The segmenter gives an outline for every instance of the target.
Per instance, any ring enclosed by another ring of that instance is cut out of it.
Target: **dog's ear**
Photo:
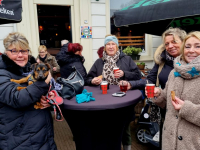
[[[31,65],[31,69],[34,70],[35,70],[36,67],[38,63],[35,63]]]
[[[50,70],[51,66],[47,63],[44,64],[47,66],[48,70]]]

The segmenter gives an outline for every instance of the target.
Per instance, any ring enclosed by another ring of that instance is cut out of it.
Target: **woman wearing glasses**
[[[39,54],[37,58],[36,57],[37,61],[38,61],[50,64],[51,68],[51,74],[54,75],[54,73],[59,72],[60,72],[60,67],[57,62],[57,61],[54,56],[50,55],[47,51],[47,49],[45,45],[40,45],[38,49]]]
[[[0,149],[3,150],[30,150],[28,149],[35,150],[57,150],[56,145],[54,141],[54,136],[52,118],[49,109],[44,109],[50,106],[43,95],[44,95],[48,92],[51,75],[50,73],[45,81],[37,81],[32,84],[28,86],[27,83],[20,85],[25,86],[28,88],[18,91],[17,92],[16,88],[19,84],[9,81],[12,79],[20,79],[24,77],[23,75],[29,73],[30,64],[28,61],[28,57],[31,53],[28,41],[22,34],[17,32],[13,32],[8,35],[3,41],[5,49],[4,53],[0,57]],[[43,105],[43,109],[34,109],[34,104],[38,101]]]

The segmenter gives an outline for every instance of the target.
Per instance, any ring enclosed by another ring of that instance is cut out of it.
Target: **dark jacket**
[[[168,79],[169,74],[174,67],[173,66],[173,61],[171,60],[167,60],[166,55],[166,50],[161,47],[159,47],[156,51],[154,56],[155,64],[154,66],[148,75],[146,79],[139,80],[135,81],[129,81],[132,87],[132,89],[144,89],[147,83],[147,79],[149,83],[151,83],[156,84],[157,78],[158,69],[161,62],[165,62],[165,63],[158,77],[159,79],[159,84],[160,84],[162,89],[166,88],[165,87],[165,85]]]
[[[134,62],[131,58],[132,57],[125,55],[121,50],[120,53],[119,59],[116,63],[119,68],[124,72],[124,76],[120,78],[122,79],[120,80],[128,80],[126,81],[133,80],[139,80],[141,78],[141,74],[138,68]],[[89,72],[87,78],[87,85],[92,85],[91,82],[94,77],[99,77],[97,76],[102,75],[103,70],[104,62],[103,58],[100,58],[96,60]]]
[[[36,59],[33,57],[35,56],[29,55],[29,62],[32,64],[37,63]]]
[[[46,95],[48,91],[49,87],[44,81],[36,81],[31,85],[27,86],[27,83],[21,85],[28,87],[27,88],[17,92],[16,87],[20,85],[9,80],[12,79],[20,79],[24,76],[21,74],[29,71],[29,63],[23,68],[17,65],[5,55],[1,55],[0,58],[0,150],[57,150],[56,145],[54,141],[54,137],[52,117],[49,109],[34,109],[34,104],[39,101],[42,95]]]
[[[68,52],[68,47],[69,41],[68,43],[63,45],[60,50],[60,51],[67,52]]]
[[[66,78],[73,72],[72,66],[75,66],[76,68],[82,76],[84,79],[85,81],[87,74],[86,70],[83,64],[84,62],[84,57],[80,56],[81,55],[77,55],[71,52],[67,52],[61,51],[56,55],[56,58],[60,67],[60,71],[61,77]]]

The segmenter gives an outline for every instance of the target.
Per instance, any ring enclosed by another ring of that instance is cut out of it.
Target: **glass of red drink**
[[[126,93],[128,89],[128,83],[124,81],[123,80],[120,84],[120,90],[121,92],[125,92]]]

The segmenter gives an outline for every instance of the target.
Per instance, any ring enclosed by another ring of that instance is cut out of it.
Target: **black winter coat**
[[[173,66],[173,61],[171,60],[167,60],[166,57],[166,50],[162,51],[162,52],[160,56],[161,56],[161,61],[165,62],[165,63],[158,77],[159,79],[159,84],[160,84],[162,89],[166,88],[165,87],[165,85],[168,79],[169,74],[174,67]],[[155,63],[154,67],[152,69],[148,75],[146,79],[139,80],[135,81],[129,81],[132,87],[132,89],[144,89],[146,85],[148,79],[149,84],[150,83],[156,84],[157,79],[157,75],[159,66],[159,64]]]
[[[63,45],[60,50],[60,51],[67,52],[68,52],[68,47],[69,41],[68,43]]]
[[[23,68],[19,66],[11,60],[5,55],[1,55],[0,58],[0,150],[57,150],[56,145],[54,141],[54,137],[52,117],[49,109],[34,109],[34,104],[39,101],[42,95],[46,95],[48,91],[49,87],[44,81],[36,81],[31,85],[27,86],[27,83],[21,85],[28,87],[27,88],[17,92],[16,87],[20,85],[9,80],[12,79],[20,79],[23,77],[21,73],[29,71],[29,63]]]
[[[68,52],[60,51],[56,56],[57,61],[60,67],[60,71],[61,77],[66,78],[73,72],[72,66],[75,66],[76,68],[77,69],[84,79],[85,81],[86,79],[87,73],[85,68],[83,64],[84,62],[84,57],[83,57],[79,55],[77,55],[71,52]]]
[[[118,67],[119,65],[120,71],[121,69],[124,73],[124,76],[120,78],[122,79],[120,80],[128,80],[126,81],[133,80],[139,80],[141,78],[141,74],[138,68],[130,56],[125,55],[121,50],[120,53],[119,59],[116,63]],[[92,85],[91,82],[94,77],[99,77],[97,76],[102,75],[103,70],[104,62],[103,58],[100,58],[96,60],[89,72],[87,78],[87,85]]]

